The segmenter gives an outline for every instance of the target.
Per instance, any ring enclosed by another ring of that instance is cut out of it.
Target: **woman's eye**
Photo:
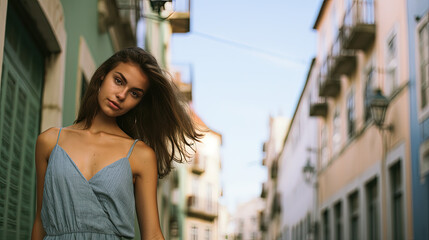
[[[139,92],[138,94],[136,91],[131,91],[131,95],[136,98],[140,97],[139,96]]]
[[[116,84],[121,85],[122,84],[122,80],[119,78],[115,77],[114,80]]]

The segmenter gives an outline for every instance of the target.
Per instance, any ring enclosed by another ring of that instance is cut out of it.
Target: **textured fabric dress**
[[[127,156],[116,161],[100,170],[89,181],[84,177],[72,159],[58,143],[61,132],[60,128],[56,145],[50,155],[45,177],[41,215],[42,223],[47,235],[44,239],[50,240],[89,239],[109,239],[134,238],[134,226],[135,206],[132,173],[128,159],[137,141],[135,140],[129,151]]]

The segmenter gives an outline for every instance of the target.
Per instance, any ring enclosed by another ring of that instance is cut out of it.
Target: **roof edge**
[[[322,14],[324,11],[326,7],[327,3],[330,0],[323,0],[323,2],[321,6],[317,17],[313,27],[314,31],[315,29],[316,31],[319,24]]]

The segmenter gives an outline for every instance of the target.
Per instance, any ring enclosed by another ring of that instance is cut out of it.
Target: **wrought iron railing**
[[[364,1],[360,0],[355,0],[352,4],[348,9],[345,15],[344,20],[344,26],[348,27],[352,27],[358,24],[375,24],[374,4],[374,0],[368,0]]]

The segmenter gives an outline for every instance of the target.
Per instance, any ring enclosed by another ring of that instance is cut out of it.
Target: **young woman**
[[[77,119],[73,125],[63,128],[51,128],[40,134],[36,144],[37,202],[37,211],[32,233],[32,239],[117,239],[134,237],[134,217],[136,212],[142,239],[164,239],[160,229],[156,198],[157,180],[170,172],[173,161],[184,162],[189,153],[186,151],[193,148],[193,142],[200,138],[186,109],[180,100],[176,90],[160,68],[153,56],[141,49],[134,47],[117,52],[99,67],[94,74],[83,99]]]

